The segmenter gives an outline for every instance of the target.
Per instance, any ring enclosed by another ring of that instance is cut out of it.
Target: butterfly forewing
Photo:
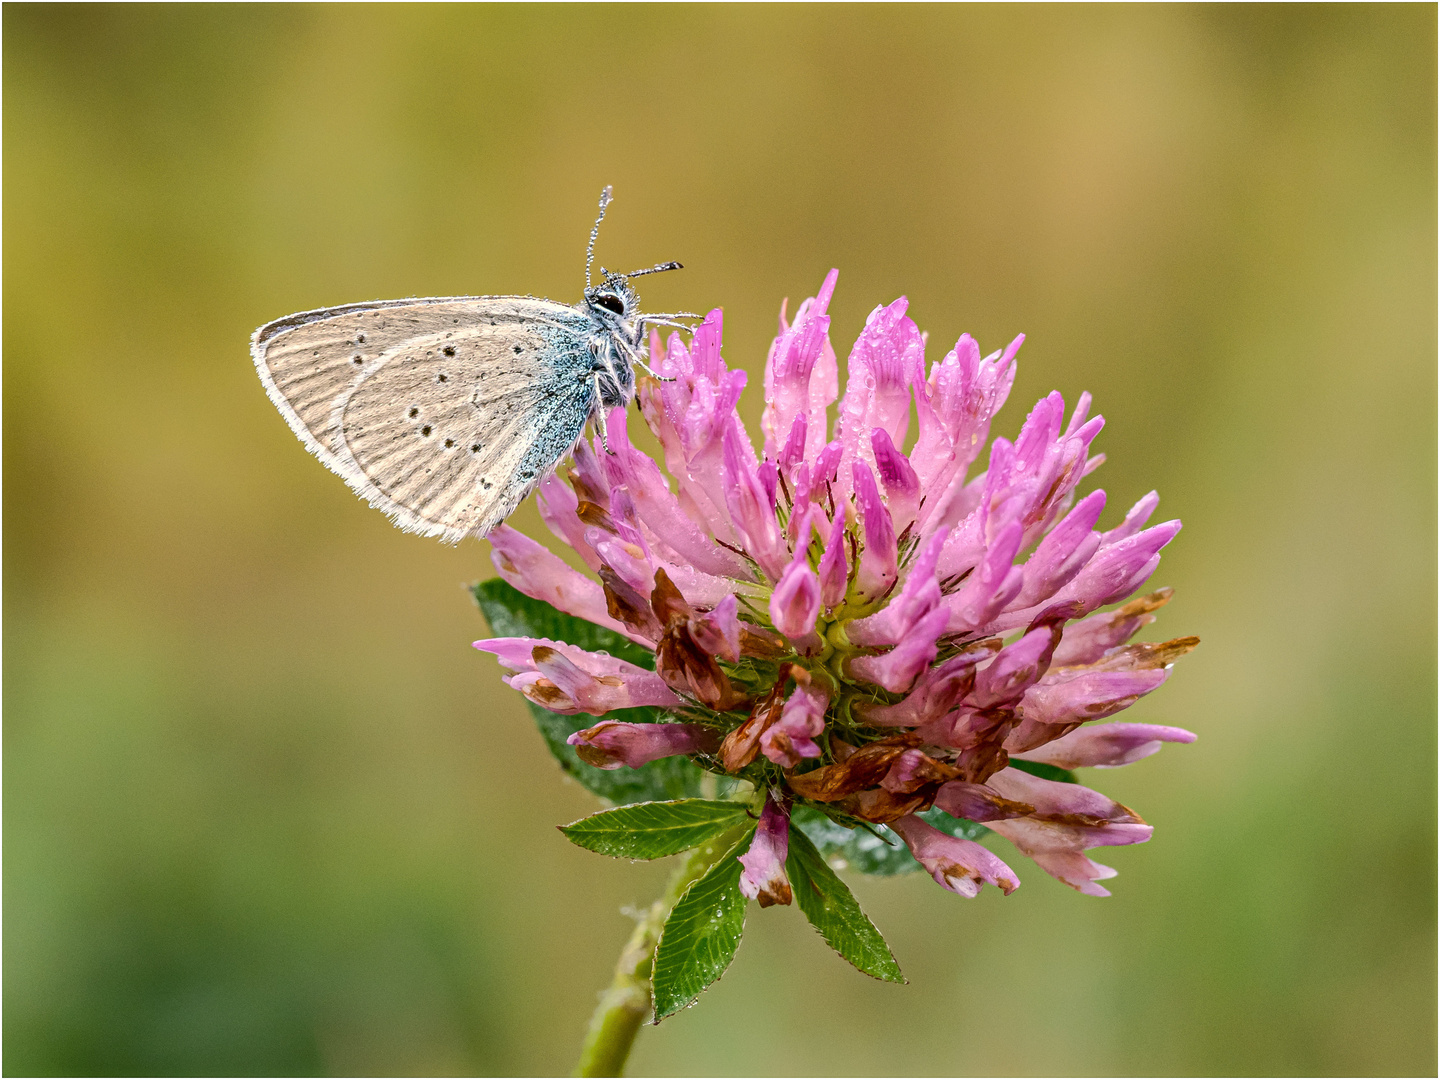
[[[402,528],[455,541],[468,534],[484,534],[505,518],[580,436],[593,404],[587,318],[571,307],[528,298],[451,298],[350,306],[288,317],[256,332],[254,350],[257,366],[275,403],[307,446],[372,504],[386,511]]]

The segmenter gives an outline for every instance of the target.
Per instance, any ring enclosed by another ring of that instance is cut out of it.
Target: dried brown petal
[[[741,621],[740,629],[741,655],[760,659],[777,660],[792,653],[790,647],[781,636],[767,629]]]
[[[1145,642],[1124,646],[1109,653],[1100,660],[1089,666],[1090,670],[1139,670],[1156,669],[1167,666],[1196,647],[1200,641],[1198,637],[1188,636],[1160,643]]]
[[[662,630],[647,599],[622,578],[607,564],[602,564],[599,573],[606,599],[608,612],[610,616],[623,624],[633,632],[653,641],[659,641]]]
[[[756,704],[748,719],[739,727],[731,731],[721,744],[719,755],[723,767],[730,773],[735,773],[749,765],[757,756],[761,736],[780,717],[784,703],[784,688],[788,671],[782,669],[780,677],[765,698]]]
[[[1000,741],[985,743],[981,745],[961,752],[957,759],[956,764],[961,779],[973,783],[982,784],[995,774],[1008,766],[1009,762],[1008,754],[1000,744],[1003,739],[1003,735]]]
[[[798,775],[787,775],[787,782],[791,788],[803,797],[822,802],[836,802],[857,791],[877,786],[888,771],[893,760],[906,750],[919,744],[919,737],[909,732],[902,732],[861,748],[845,760]]]
[[[925,810],[933,803],[934,793],[895,794],[880,787],[855,793],[840,801],[841,808],[851,815],[876,824],[887,824],[913,813]]]
[[[654,579],[655,583],[650,602],[655,615],[661,624],[668,628],[678,621],[688,619],[694,614],[691,607],[663,569],[657,568]]]
[[[602,507],[609,501],[609,492],[608,487],[604,490],[593,488],[588,484],[586,474],[578,469],[571,469],[569,473],[569,481],[577,496],[582,507],[586,503]],[[614,531],[612,527],[609,531]]]
[[[1113,617],[1129,618],[1150,613],[1165,605],[1172,598],[1174,590],[1167,586],[1159,589],[1151,593],[1133,600],[1111,613]]]
[[[602,506],[590,501],[582,499],[578,504],[576,514],[580,521],[586,524],[600,529],[611,534],[617,534],[617,527],[609,511]]]
[[[937,760],[917,749],[908,750],[895,761],[882,779],[882,787],[894,794],[915,794],[928,786],[932,787],[959,778],[959,770],[945,762]]]
[[[656,650],[656,671],[672,689],[690,696],[716,711],[728,711],[741,707],[749,698],[735,688],[715,658],[696,644],[686,622],[682,621],[673,625],[662,634]]]

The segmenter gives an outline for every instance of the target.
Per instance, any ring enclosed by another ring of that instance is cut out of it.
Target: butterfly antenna
[[[594,258],[594,250],[600,225],[604,219],[608,206],[613,198],[613,189],[612,185],[606,185],[601,194],[599,201],[599,214],[592,228],[587,249],[586,276],[586,285],[587,291],[591,286],[591,269]]]
[[[617,276],[627,278],[674,270],[683,269],[683,265],[676,261],[669,261],[649,268],[635,271],[622,275],[614,275]]]

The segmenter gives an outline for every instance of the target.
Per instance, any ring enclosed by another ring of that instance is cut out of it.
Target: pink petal
[[[1159,498],[1158,493],[1152,490],[1144,496],[1130,509],[1121,525],[1103,535],[1102,546],[1108,547],[1139,532],[1158,506]]]
[[[924,341],[917,327],[905,314],[909,302],[903,296],[891,304],[872,311],[848,358],[849,373],[845,397],[841,404],[837,434],[847,447],[841,475],[849,480],[847,465],[871,459],[870,434],[877,427],[885,430],[896,447],[904,444],[909,419],[912,388],[923,381]]]
[[[1154,526],[1107,547],[1102,546],[1075,578],[1044,604],[1031,608],[1008,611],[983,626],[982,633],[997,633],[1029,623],[1042,607],[1056,602],[1079,601],[1080,615],[1123,599],[1142,586],[1160,563],[1159,551],[1180,531],[1181,523],[1175,520]]]
[[[1026,804],[1006,799],[988,786],[956,780],[942,785],[936,795],[934,804],[952,816],[978,822],[989,822],[1022,816],[1030,807]]]
[[[974,687],[967,701],[982,709],[993,708],[1001,704],[1018,700],[1048,669],[1050,658],[1059,635],[1052,627],[1039,627],[1003,648],[989,665],[977,673]]]
[[[927,543],[910,567],[902,589],[879,613],[851,622],[846,629],[847,638],[854,644],[869,647],[893,644],[903,639],[920,619],[941,604],[943,598],[936,577],[936,565],[946,538],[937,534]]]
[[[921,521],[936,513],[948,495],[964,485],[966,470],[983,448],[988,437],[990,420],[1007,399],[1017,368],[1011,363],[1025,337],[1017,337],[998,360],[993,357],[982,361],[977,343],[966,333],[944,360],[933,367],[927,385],[917,388],[916,400],[920,433],[910,461],[930,496]]]
[[[805,416],[808,428],[817,428],[808,447],[802,430],[801,457],[813,456],[824,440],[824,408],[834,399],[835,363],[828,337],[830,321],[827,310],[839,273],[832,269],[825,279],[816,297],[801,304],[793,326],[786,327],[782,310],[780,334],[772,344],[765,371],[765,396],[767,404],[762,423],[767,457],[776,458],[780,443],[795,429],[796,419]],[[819,402],[819,417],[814,415],[817,398]],[[824,363],[828,352],[829,364]]]
[[[829,702],[829,693],[815,683],[807,685],[797,685],[782,709],[779,720],[766,729],[760,740],[761,750],[767,758],[785,768],[794,768],[802,759],[819,757],[823,751],[813,740],[823,732],[825,712]]]
[[[1019,886],[1018,878],[1006,864],[991,852],[975,842],[947,835],[912,814],[891,823],[890,828],[902,837],[914,856],[940,886],[967,898],[973,898],[984,884],[988,883],[1000,888],[1007,896]]]
[[[1057,594],[1056,599],[1078,599],[1090,610],[1124,599],[1137,589],[1150,575],[1158,564],[1160,550],[1169,543],[1180,530],[1182,522],[1175,520],[1149,528],[1101,549],[1072,582]]]
[[[740,622],[738,618],[738,598],[732,594],[721,600],[712,611],[692,621],[690,628],[695,642],[702,650],[714,654],[731,663],[738,663],[740,656]]]
[[[949,629],[953,632],[973,631],[990,623],[1023,586],[1024,574],[1021,568],[1012,565],[1023,538],[1023,526],[1017,521],[1011,521],[994,536],[979,565],[960,588],[945,600],[952,614]],[[942,573],[944,555],[942,551]]]
[[[1027,760],[1042,762],[1066,769],[1085,767],[1120,767],[1158,752],[1165,742],[1192,743],[1196,737],[1193,733],[1177,727],[1143,724],[1111,723],[1079,729],[1035,749],[1014,756]]]
[[[908,696],[898,704],[881,706],[862,702],[856,704],[857,713],[868,723],[885,726],[918,726],[937,720],[955,707],[973,686],[975,665],[989,659],[999,647],[986,642],[974,647],[924,672]]]
[[[654,673],[606,653],[589,651],[566,643],[543,638],[519,637],[503,637],[479,640],[473,643],[474,648],[494,655],[502,666],[516,672],[536,670],[533,658],[535,646],[542,646],[556,651],[591,675],[600,676],[616,675],[628,678],[634,675]]]
[[[492,560],[501,578],[527,596],[547,603],[562,612],[605,627],[652,648],[655,643],[633,633],[608,614],[603,590],[599,584],[575,571],[537,542],[505,525],[501,525],[488,535],[492,546]]]
[[[787,552],[783,536],[776,518],[773,498],[765,489],[758,470],[745,457],[737,424],[726,428],[723,446],[725,497],[732,521],[742,537],[746,549],[772,581],[778,581],[785,569]]]
[[[583,712],[599,716],[618,709],[647,706],[664,707],[682,704],[660,677],[652,672],[604,654],[593,653],[562,643],[530,638],[500,638],[475,642],[475,647],[495,654],[502,665],[517,673],[504,681],[532,701],[551,711],[567,715]]]
[[[897,576],[897,552],[895,531],[888,511],[881,499],[873,474],[865,462],[856,462],[853,469],[856,501],[864,530],[864,548],[861,554],[856,582],[857,592],[865,600],[873,600],[882,596],[893,586]]]
[[[1036,853],[1030,857],[1049,874],[1074,888],[1083,894],[1102,897],[1111,896],[1110,891],[1094,882],[1116,876],[1117,872],[1112,868],[1095,862],[1078,851],[1052,851]]]
[[[584,537],[585,526],[577,517],[578,497],[570,486],[553,474],[543,480],[537,490],[537,503],[542,519],[552,533],[576,551],[592,572],[598,571],[601,561]]]
[[[886,429],[877,427],[872,432],[871,443],[878,476],[884,488],[886,501],[894,527],[901,533],[914,522],[918,513],[922,492],[919,479],[907,458],[897,450]]]
[[[988,823],[989,827],[1007,838],[1048,872],[1076,888],[1094,895],[1108,895],[1104,889],[1094,890],[1088,884],[1098,878],[1112,876],[1108,869],[1072,858],[1087,848],[1138,843],[1148,840],[1154,830],[1125,807],[1081,785],[1046,781],[1010,766],[991,777],[987,785],[1009,799],[1032,804],[1037,810],[1032,816]],[[1093,867],[1105,872],[1087,877]]]
[[[1010,607],[1031,607],[1049,598],[1061,587],[1074,578],[1099,547],[1101,537],[1092,530],[1105,504],[1106,498],[1104,491],[1096,491],[1079,501],[1060,523],[1043,538],[1035,551],[1023,566],[1025,582],[1020,594],[1011,602]]]
[[[1166,587],[1113,611],[1094,614],[1066,628],[1052,662],[1056,667],[1087,664],[1098,660],[1110,649],[1125,643],[1143,627],[1155,621],[1156,617],[1151,612],[1167,603],[1174,591]]]
[[[628,495],[633,501],[637,515],[667,545],[696,569],[707,574],[744,580],[752,576],[743,559],[715,543],[685,513],[657,465],[651,458],[637,450],[630,443],[623,410],[617,410],[609,425],[611,447]]]
[[[813,636],[821,605],[821,592],[819,579],[809,565],[806,547],[797,545],[797,549],[792,559],[780,577],[770,598],[769,608],[774,627],[794,642]]]
[[[604,721],[592,727],[570,735],[566,742],[576,747],[578,755],[590,764],[603,769],[612,770],[623,766],[637,768],[660,758],[693,753],[713,753],[719,744],[719,738],[714,730],[700,724],[634,723]]]
[[[780,471],[788,478],[794,478],[796,467],[805,461],[805,453],[807,426],[807,415],[803,411],[795,416],[788,437],[778,456],[777,463]]]
[[[818,574],[821,586],[821,601],[825,608],[832,609],[845,599],[848,583],[848,570],[846,552],[846,521],[843,513],[837,513],[819,568]]]
[[[1168,668],[1155,670],[1123,671],[1090,671],[1083,669],[1068,669],[1053,674],[1027,690],[1021,703],[1021,713],[1026,720],[1044,724],[1061,725],[1100,719],[1121,711],[1161,685],[1168,676]]]
[[[879,685],[892,692],[900,693],[909,689],[917,677],[932,664],[937,654],[937,639],[944,633],[949,620],[949,613],[945,608],[937,607],[919,620],[904,638],[890,651],[879,655],[854,657],[847,663],[847,672],[857,678]]]
[[[744,868],[738,884],[743,895],[759,902],[761,907],[791,904],[792,890],[785,871],[785,864],[788,851],[789,815],[767,794],[765,806],[749,850],[737,858]]]

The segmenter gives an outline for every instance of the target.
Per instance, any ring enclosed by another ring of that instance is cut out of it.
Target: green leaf
[[[672,757],[658,760],[636,769],[603,770],[582,761],[566,741],[569,735],[605,720],[646,723],[659,721],[662,712],[652,708],[617,710],[600,717],[583,714],[568,717],[545,709],[527,700],[528,707],[548,747],[562,769],[594,793],[616,804],[689,798],[700,795],[703,771],[686,757]],[[547,604],[526,596],[498,577],[476,584],[471,590],[495,636],[549,638],[593,651],[601,651],[648,669],[653,669],[653,655],[641,646],[608,629],[561,612]]]
[[[667,917],[657,948],[653,970],[654,1019],[656,1023],[696,1001],[698,995],[723,974],[733,958],[743,932],[747,901],[738,888],[743,869],[737,856],[747,848],[755,832],[748,829],[721,859],[686,891]]]
[[[843,860],[846,867],[875,876],[892,876],[922,869],[899,836],[884,825],[872,826],[874,833],[861,828],[846,828],[809,806],[797,805],[792,812],[792,822],[803,831],[828,860]],[[990,831],[982,825],[963,819],[954,818],[937,808],[916,815],[947,834],[976,841]]]
[[[1043,779],[1059,782],[1076,784],[1080,782],[1074,772],[1049,764],[1010,758],[1009,766]]]
[[[747,807],[740,803],[690,799],[681,801],[645,802],[596,813],[559,829],[567,838],[579,846],[613,857],[648,860],[676,854],[699,846],[743,822],[747,816]]]
[[[791,828],[786,868],[795,898],[807,918],[831,947],[860,971],[881,980],[902,983],[906,981],[881,934],[864,913],[848,888],[827,864],[801,828]]]
[[[803,832],[828,859],[842,860],[847,866],[869,875],[888,876],[910,872],[920,868],[902,841],[884,826],[874,826],[875,834],[861,828],[850,829],[840,825],[812,807],[797,805],[792,812],[792,823]]]

